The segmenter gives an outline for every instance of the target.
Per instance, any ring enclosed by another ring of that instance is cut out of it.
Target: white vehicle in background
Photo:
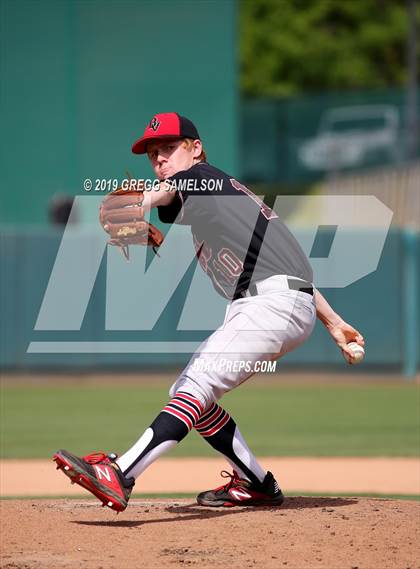
[[[385,151],[390,159],[395,160],[398,154],[397,147],[398,142],[399,120],[398,108],[393,105],[364,105],[358,106],[334,108],[325,112],[321,117],[317,136],[302,144],[298,151],[299,159],[310,170],[334,170],[362,165],[371,156]]]

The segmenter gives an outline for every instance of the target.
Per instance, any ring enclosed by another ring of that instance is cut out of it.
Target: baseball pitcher
[[[229,480],[217,488],[200,493],[197,498],[199,504],[207,506],[236,506],[281,505],[283,494],[272,473],[264,470],[246,443],[235,421],[218,403],[225,393],[237,387],[253,375],[256,362],[276,360],[300,345],[311,335],[317,316],[350,363],[354,354],[348,346],[352,341],[363,347],[364,340],[360,333],[341,318],[314,287],[311,266],[299,245],[275,212],[247,188],[231,176],[209,164],[197,129],[191,121],[173,112],[156,114],[147,126],[142,137],[133,144],[132,151],[136,154],[146,154],[159,183],[157,191],[116,191],[106,197],[101,205],[100,222],[110,236],[110,244],[120,246],[127,257],[132,245],[160,246],[164,238],[158,230],[144,220],[144,212],[156,207],[161,222],[189,225],[199,262],[218,293],[230,301],[222,324],[199,348],[171,388],[169,401],[135,443],[123,455],[95,453],[80,458],[65,450],[58,451],[53,457],[58,467],[74,482],[91,492],[105,505],[117,511],[125,510],[136,480],[151,463],[185,438],[193,428],[203,439],[224,456],[233,469],[233,473],[221,473]],[[244,361],[251,365],[241,366],[234,363]]]

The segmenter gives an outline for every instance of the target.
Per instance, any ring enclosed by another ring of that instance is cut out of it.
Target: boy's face
[[[187,145],[183,139],[163,139],[152,142],[147,145],[147,154],[156,176],[159,180],[163,180],[175,174],[180,171],[187,170],[196,162],[195,158],[201,154],[201,141],[193,141],[192,145]]]

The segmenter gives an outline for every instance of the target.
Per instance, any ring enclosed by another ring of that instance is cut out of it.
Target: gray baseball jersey
[[[260,281],[274,275],[288,275],[312,282],[312,270],[306,257],[299,244],[275,212],[247,188],[227,174],[205,162],[201,162],[184,171],[179,172],[169,178],[177,189],[175,198],[170,205],[158,207],[159,219],[164,222],[190,225],[200,264],[211,279],[214,287],[218,293],[229,299],[233,298],[238,291],[246,290],[252,283]]]

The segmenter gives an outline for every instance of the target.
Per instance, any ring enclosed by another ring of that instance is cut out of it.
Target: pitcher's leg
[[[127,477],[137,478],[148,466],[163,454],[180,442],[190,431],[199,419],[203,411],[201,403],[189,393],[178,392],[163,409],[134,445],[116,461],[123,474]]]
[[[126,508],[136,479],[152,462],[179,442],[189,433],[199,419],[203,411],[200,401],[187,392],[176,393],[134,445],[118,459],[115,454],[95,453],[82,457],[77,456],[63,449],[59,450],[54,456],[57,467],[63,471],[71,480],[86,489],[98,498],[105,505],[117,511],[122,511]]]
[[[241,478],[247,479],[253,482],[262,482],[266,476],[266,472],[258,462],[243,438],[233,418],[215,402],[210,407],[200,418],[194,427],[197,431],[214,449],[222,454],[228,461]]]

